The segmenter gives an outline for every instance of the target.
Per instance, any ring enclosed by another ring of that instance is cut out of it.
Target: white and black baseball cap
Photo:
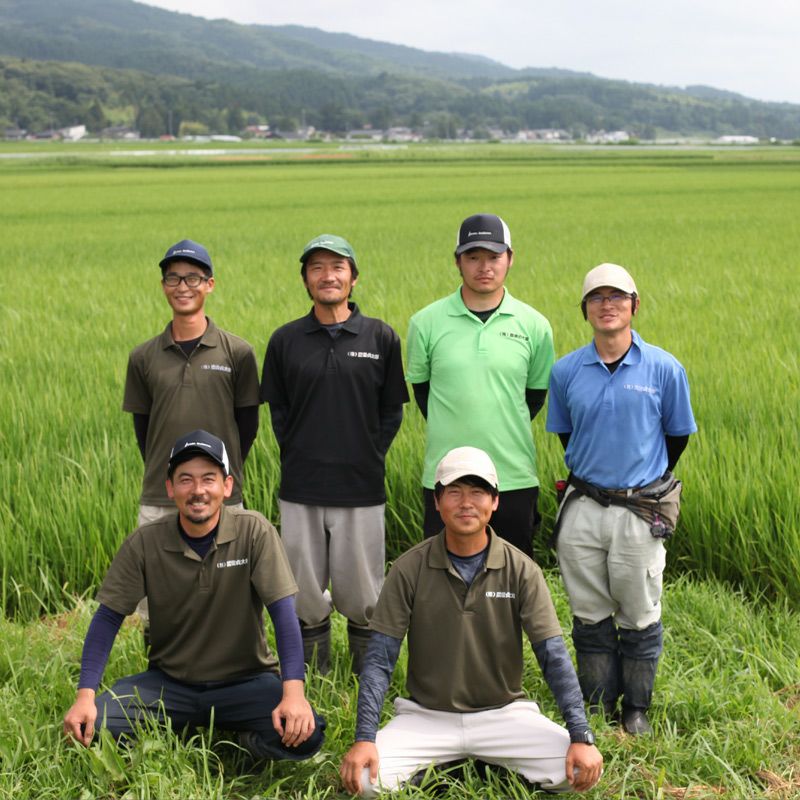
[[[481,449],[469,446],[464,446],[450,450],[441,460],[437,466],[435,474],[435,483],[445,486],[467,476],[474,476],[483,480],[496,490],[499,489],[498,479],[495,467],[489,455]]]
[[[498,216],[490,214],[476,214],[467,218],[462,222],[458,232],[455,252],[455,256],[474,248],[483,248],[498,253],[502,253],[512,249],[510,231],[505,222]]]
[[[163,272],[169,264],[175,261],[184,261],[196,264],[208,270],[209,274],[213,276],[213,268],[211,259],[208,252],[205,247],[198,243],[191,240],[185,239],[171,246],[166,252],[164,258],[158,263]]]
[[[197,456],[202,456],[211,460],[221,467],[223,474],[227,477],[230,473],[230,464],[226,448],[221,439],[202,429],[197,429],[179,438],[175,443],[171,451],[168,466],[168,475],[171,476],[178,465]]]

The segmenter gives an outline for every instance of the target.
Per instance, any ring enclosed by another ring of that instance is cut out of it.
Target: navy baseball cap
[[[191,240],[185,239],[171,246],[166,252],[165,257],[158,263],[162,271],[173,261],[185,261],[193,263],[205,268],[213,275],[213,268],[211,259],[205,247],[198,243]]]
[[[489,214],[476,214],[465,219],[460,226],[457,237],[455,255],[457,256],[466,251],[475,248],[483,248],[496,253],[501,253],[511,250],[511,238],[509,229],[505,222],[498,216]]]
[[[177,466],[186,461],[198,456],[206,457],[220,466],[225,476],[230,475],[230,467],[228,455],[224,444],[222,440],[202,429],[198,429],[179,438],[175,443],[171,451],[168,466],[168,475],[171,476]]]

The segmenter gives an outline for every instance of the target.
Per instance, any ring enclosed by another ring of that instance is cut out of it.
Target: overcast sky
[[[800,103],[800,0],[580,0],[497,0],[490,2],[471,0],[411,0],[388,2],[372,0],[293,0],[286,2],[255,0],[147,0],[148,4],[205,17],[271,25],[296,24],[430,50],[485,55],[513,67],[553,67],[592,72],[597,76],[674,86],[704,84],[733,91],[758,99]]]

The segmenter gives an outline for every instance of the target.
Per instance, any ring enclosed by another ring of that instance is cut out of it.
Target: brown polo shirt
[[[277,671],[277,661],[266,644],[263,607],[298,591],[280,539],[274,527],[259,512],[223,508],[215,541],[203,560],[180,538],[176,515],[137,528],[124,542],[113,560],[97,596],[97,600],[120,614],[131,615],[142,597],[148,596],[150,619],[150,663],[176,679],[194,683],[233,680],[264,671]]]
[[[489,530],[490,542],[484,569],[468,588],[451,564],[445,547],[444,532],[415,546],[397,559],[387,577],[370,623],[372,629],[396,638],[408,635],[407,691],[414,700],[427,708],[452,712],[469,712],[499,707],[524,696],[521,685],[523,664],[522,651],[522,631],[533,643],[562,634],[547,586],[540,568],[533,560]]]
[[[193,430],[205,429],[224,441],[229,456],[234,483],[233,493],[227,504],[242,503],[242,461],[238,428],[234,415],[234,408],[258,406],[260,402],[257,364],[253,349],[246,341],[219,328],[209,318],[206,330],[189,358],[172,338],[171,324],[158,336],[138,346],[130,353],[122,410],[133,413],[150,415],[145,452],[145,470],[140,503],[146,505],[172,506],[165,487],[168,458],[172,447],[179,437]]]

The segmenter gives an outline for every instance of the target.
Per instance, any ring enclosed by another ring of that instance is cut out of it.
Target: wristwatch
[[[595,745],[595,737],[591,729],[588,728],[582,731],[577,731],[570,734],[570,741],[573,743],[584,743],[590,745]]]

